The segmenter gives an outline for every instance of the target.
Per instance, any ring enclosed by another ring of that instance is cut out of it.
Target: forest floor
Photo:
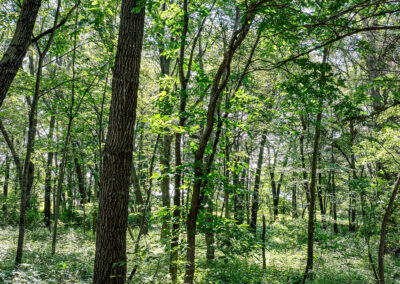
[[[241,233],[236,231],[233,237],[228,236],[231,245],[225,246],[223,238],[217,238],[217,246],[216,259],[210,264],[206,263],[204,236],[198,236],[196,278],[196,283],[294,283],[302,278],[306,256],[306,220],[293,220],[287,219],[267,226],[266,239],[266,269],[262,270],[262,257],[260,244],[242,236],[240,241],[234,238]],[[16,249],[17,227],[0,227],[0,283],[91,283],[94,258],[95,238],[90,232],[85,234],[80,230],[64,227],[60,231],[56,254],[51,256],[51,233],[43,227],[27,230],[23,263],[18,271],[12,268]],[[317,227],[315,254],[315,277],[311,283],[375,283],[368,257],[365,240],[355,233],[347,233],[336,235]],[[139,255],[133,253],[134,247],[133,240],[128,240],[128,275],[134,265],[139,265],[131,283],[168,283],[168,269],[169,255],[165,250],[165,245],[160,241],[159,229],[153,229],[142,241]],[[386,254],[387,283],[400,283],[400,260]],[[371,242],[372,255],[376,260],[376,251],[377,239],[373,238]],[[183,258],[180,267],[184,268]],[[184,256],[183,247],[180,254]]]

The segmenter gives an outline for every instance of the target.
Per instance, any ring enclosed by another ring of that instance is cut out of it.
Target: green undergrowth
[[[306,257],[306,220],[286,220],[267,225],[265,246],[266,250],[266,269],[262,270],[261,235],[260,227],[257,233],[258,241],[251,241],[252,238],[240,236],[243,240],[232,238],[229,246],[219,248],[221,236],[217,236],[215,260],[206,262],[204,234],[199,234],[197,238],[196,283],[298,283],[302,278]],[[51,233],[43,227],[27,230],[23,261],[23,265],[17,270],[13,267],[16,247],[17,227],[0,227],[0,283],[91,283],[94,259],[95,239],[91,233],[84,234],[81,230],[61,227],[56,254],[51,256]],[[310,283],[376,283],[369,263],[365,241],[359,234],[346,232],[344,226],[340,235],[333,235],[330,229],[324,230],[317,225],[313,279]],[[168,273],[169,254],[167,249],[168,244],[160,240],[159,228],[152,228],[148,235],[142,238],[139,253],[135,254],[133,241],[128,238],[128,276],[136,264],[137,268],[130,283],[168,283],[170,279]],[[387,283],[400,283],[400,260],[386,254]],[[182,283],[185,265],[184,260],[185,252],[183,245],[179,248],[181,257],[179,261],[180,279]],[[376,263],[377,235],[371,239],[371,248],[373,257]],[[244,234],[248,234],[246,227],[238,228]],[[236,246],[241,246],[240,251]]]

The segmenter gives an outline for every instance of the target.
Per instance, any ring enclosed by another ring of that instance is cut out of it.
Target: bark
[[[45,192],[44,213],[44,219],[46,226],[46,227],[50,228],[51,214],[51,196],[52,184],[51,186],[52,180],[51,181],[52,173],[52,166],[54,153],[52,149],[48,151],[47,158],[45,173]],[[53,140],[53,135],[55,124],[55,115],[53,114],[50,119],[49,129],[48,140],[49,142]]]
[[[226,161],[224,166],[225,170],[225,175],[224,194],[224,200],[225,214],[225,218],[229,219],[230,214],[229,209],[230,204],[229,204],[230,184],[230,172],[229,168],[230,164],[230,148],[229,139],[227,136],[226,138],[225,153],[225,157]]]
[[[161,146],[162,145],[160,153],[161,174],[162,175],[161,182],[162,204],[165,210],[169,213],[165,215],[162,220],[161,239],[165,239],[169,235],[170,231],[170,216],[169,212],[171,205],[170,195],[169,191],[170,181],[169,175],[171,154],[171,136],[167,134],[164,134],[162,140]]]
[[[300,143],[300,148],[301,162],[303,171],[302,171],[304,187],[306,195],[307,201],[307,207],[310,201],[310,197],[309,190],[307,172],[305,159],[304,146],[304,136],[307,130],[303,115],[301,115],[300,120],[301,118],[302,128],[302,132],[299,139]]]
[[[295,184],[292,188],[292,205],[291,203],[292,207],[292,217],[293,219],[297,219],[298,218],[297,207],[297,188]]]
[[[334,218],[333,227],[334,233],[337,234],[339,233],[337,221],[337,207],[336,192],[335,175],[335,171],[332,171],[332,196],[333,202],[332,200],[333,206],[333,220]]]
[[[10,43],[0,62],[0,107],[1,107],[10,86],[22,64],[23,60],[30,45],[34,27],[39,9],[41,5],[41,0],[24,0],[21,9],[14,34]]]
[[[354,128],[353,122],[351,120],[350,125],[350,149],[351,153],[350,158],[350,166],[352,170],[352,183],[349,187],[349,231],[353,233],[356,229],[355,223],[356,217],[356,194],[355,192],[356,186],[354,185],[357,179],[357,175],[355,162],[355,156],[352,147],[354,143],[356,132]]]
[[[318,176],[318,195],[320,211],[321,211],[322,225],[323,228],[326,229],[326,209],[323,198],[322,193],[322,173],[319,173]]]
[[[82,163],[76,155],[74,158],[74,161],[76,174],[78,181],[78,187],[81,200],[80,204],[85,204],[87,200],[85,186],[83,171],[81,165]]]
[[[265,248],[266,234],[266,222],[264,214],[262,217],[262,225],[263,223],[262,230],[262,267],[264,271],[266,268],[266,257],[265,252],[266,252]]]
[[[61,163],[59,168],[57,182],[57,188],[55,192],[54,215],[54,222],[52,240],[52,248],[51,252],[53,256],[56,250],[57,234],[59,214],[61,200],[64,182],[65,170],[67,162],[67,157],[68,147],[70,139],[70,136],[73,118],[70,116],[64,140],[64,145],[62,153]],[[70,105],[73,106],[73,103]]]
[[[132,162],[134,127],[136,118],[137,96],[139,84],[139,77],[140,63],[143,39],[145,11],[142,1],[132,1],[122,0],[121,9],[119,36],[112,83],[112,96],[108,132],[105,144],[98,217],[94,271],[94,283],[125,283],[126,277],[126,233],[128,222],[128,205],[130,178]],[[131,12],[139,8],[140,12]]]
[[[25,159],[21,182],[21,196],[20,211],[19,230],[17,250],[16,254],[15,265],[18,266],[22,261],[23,248],[25,228],[26,211],[30,201],[32,187],[34,176],[34,165],[31,160],[34,151],[34,147],[37,125],[37,108],[40,97],[40,91],[41,77],[43,69],[43,63],[49,49],[53,41],[54,35],[54,30],[50,35],[50,36],[42,52],[40,50],[38,45],[37,47],[39,55],[38,66],[36,77],[35,88],[33,98],[30,104],[30,110],[28,122],[28,133]],[[54,21],[54,27],[57,23],[61,4],[61,0],[58,0]],[[0,97],[0,105],[2,101]]]
[[[385,284],[384,258],[385,254],[386,240],[387,230],[389,219],[392,213],[394,208],[394,204],[396,200],[400,185],[400,173],[398,176],[395,184],[390,198],[383,217],[381,227],[380,234],[380,238],[378,254],[378,268],[379,280],[379,284]]]
[[[251,218],[250,229],[255,232],[256,231],[257,223],[257,217],[259,205],[259,191],[261,174],[263,161],[265,142],[266,144],[266,135],[264,134],[263,133],[260,145],[260,150],[258,158],[256,174],[255,179],[253,196],[251,212]]]
[[[311,179],[309,191],[310,195],[309,210],[308,224],[307,257],[307,261],[303,282],[304,284],[310,276],[310,272],[313,268],[314,252],[314,229],[315,206],[315,190],[317,179],[317,168],[319,153],[319,148],[321,128],[323,102],[323,98],[319,98],[319,111],[316,118],[315,131],[313,152],[311,166]],[[327,49],[324,49],[323,54],[323,63],[327,63],[327,56],[328,52]],[[325,80],[325,72],[323,71],[321,75],[321,85],[323,85]]]
[[[308,226],[308,231],[307,254],[307,261],[305,273],[304,278],[304,284],[309,275],[310,271],[313,269],[314,247],[313,248],[314,242],[314,232],[315,200],[315,191],[317,175],[317,165],[319,148],[320,132],[320,126],[322,118],[322,112],[320,111],[317,115],[315,130],[314,146],[312,159],[311,170],[311,179],[309,191],[310,191],[309,215]]]
[[[7,212],[7,206],[8,190],[10,174],[10,163],[11,161],[9,156],[7,154],[6,158],[5,167],[5,176],[4,180],[3,191],[4,203],[2,208],[3,212]]]
[[[74,115],[73,117],[73,112],[75,100],[75,81],[76,75],[75,71],[76,51],[77,39],[77,35],[75,32],[74,39],[74,46],[72,58],[72,80],[73,78],[71,93],[71,99],[69,108],[68,119],[68,123],[67,128],[64,139],[64,145],[62,153],[61,163],[59,167],[58,172],[57,188],[54,195],[54,223],[52,239],[52,248],[51,252],[53,256],[56,250],[57,232],[59,213],[59,209],[61,201],[62,191],[64,179],[65,171],[67,160],[67,152],[70,140],[70,136]],[[77,26],[78,14],[76,14],[75,23],[75,29]]]
[[[207,225],[205,236],[206,246],[206,258],[209,263],[213,260],[215,259],[215,246],[214,229],[213,218],[214,206],[212,196],[207,196],[206,199],[207,206],[206,209],[206,216],[205,220]]]
[[[214,115],[219,103],[221,93],[225,88],[229,79],[231,62],[236,51],[240,46],[244,39],[247,35],[251,24],[252,19],[257,7],[265,1],[261,1],[250,6],[248,11],[244,18],[243,24],[240,29],[235,31],[229,43],[229,46],[213,80],[211,88],[211,95],[207,111],[207,115],[206,126],[201,136],[199,146],[195,153],[194,164],[194,183],[192,193],[192,198],[189,213],[187,220],[187,246],[186,259],[187,261],[184,282],[190,284],[194,282],[195,262],[195,250],[196,228],[197,218],[201,202],[201,191],[203,172],[204,174],[203,163],[204,153],[213,130],[215,120]]]

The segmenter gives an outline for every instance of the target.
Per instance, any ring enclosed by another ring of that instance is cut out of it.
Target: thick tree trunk
[[[128,204],[133,145],[134,127],[136,118],[137,96],[139,84],[139,75],[144,26],[145,10],[142,1],[135,0],[133,1],[123,0],[121,6],[121,15],[118,44],[113,76],[111,105],[108,132],[105,144],[103,170],[102,174],[96,243],[96,249],[94,269],[94,283],[125,283],[126,277],[126,233],[128,222]],[[141,11],[136,12],[137,8]]]
[[[24,58],[31,43],[31,39],[38,12],[41,5],[41,0],[24,0],[21,9],[14,34],[9,46],[0,61],[0,107],[1,107],[10,86],[22,64]]]
[[[255,232],[256,231],[257,223],[257,217],[259,205],[259,193],[261,174],[263,161],[264,149],[266,141],[266,135],[264,134],[263,133],[260,145],[260,150],[258,158],[256,174],[255,179],[253,196],[252,203],[251,214],[251,218],[250,229]]]
[[[396,200],[400,185],[400,173],[398,176],[395,184],[390,198],[383,217],[381,227],[380,234],[380,238],[378,254],[378,268],[379,280],[379,284],[385,284],[384,261],[386,241],[386,237],[388,224],[389,219],[393,211],[394,204]]]

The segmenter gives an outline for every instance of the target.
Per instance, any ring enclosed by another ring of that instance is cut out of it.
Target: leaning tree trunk
[[[142,47],[144,27],[145,9],[142,1],[134,0],[135,1],[122,0],[121,9],[119,36],[112,83],[112,96],[108,132],[104,149],[104,157],[99,206],[94,271],[94,283],[125,283],[126,277],[126,233],[128,222],[128,205],[130,178],[132,162],[134,127],[136,118],[137,98],[139,83],[139,75]]]
[[[0,61],[0,107],[1,107],[10,86],[22,64],[24,58],[31,43],[31,39],[38,12],[41,5],[41,0],[24,0],[21,9],[14,34],[9,46]]]

